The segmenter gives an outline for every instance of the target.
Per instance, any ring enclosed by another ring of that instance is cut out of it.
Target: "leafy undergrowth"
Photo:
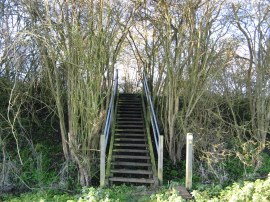
[[[223,189],[219,186],[215,186],[209,187],[203,190],[194,190],[192,193],[197,202],[240,202],[244,201],[249,202],[247,201],[260,202],[269,202],[270,200],[270,175],[267,176],[269,177],[265,180],[261,180],[259,179],[254,182],[245,181],[245,182],[238,183],[234,183],[230,186],[229,186],[224,189]]]
[[[49,202],[53,201],[62,202],[126,202],[124,201],[132,202],[184,202],[185,200],[181,198],[176,190],[172,186],[154,190],[143,186],[134,187],[122,185],[104,189],[91,187],[89,188],[84,188],[81,193],[77,195],[61,194],[56,194],[50,191],[24,194],[20,195],[20,197],[8,197],[4,198],[4,201],[13,202],[25,201],[38,202]],[[257,180],[254,182],[249,182],[235,183],[223,189],[221,186],[203,186],[192,192],[194,199],[198,202],[225,202],[256,201],[265,202],[270,201],[270,176],[264,180]]]
[[[15,196],[5,196],[3,197],[3,201],[12,202],[52,202],[62,202],[73,201],[77,201],[77,198],[74,196],[64,193],[55,193],[51,191],[40,191],[33,193],[34,192],[28,193],[24,193],[19,196],[13,197]],[[1,197],[0,200],[1,202]]]

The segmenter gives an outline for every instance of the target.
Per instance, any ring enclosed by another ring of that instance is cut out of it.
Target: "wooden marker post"
[[[161,186],[163,182],[163,146],[164,138],[161,134],[159,137],[159,141],[158,156],[158,179]]]
[[[100,187],[104,187],[105,185],[105,143],[106,145],[105,135],[101,135],[100,138]]]
[[[186,188],[190,190],[192,187],[192,169],[193,153],[193,135],[192,133],[188,133],[186,139]]]

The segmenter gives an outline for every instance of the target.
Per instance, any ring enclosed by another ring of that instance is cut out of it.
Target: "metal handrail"
[[[115,103],[115,100],[118,89],[118,72],[117,68],[115,74],[114,78],[114,82],[113,83],[111,97],[110,102],[107,113],[105,125],[104,130],[104,134],[106,143],[105,144],[105,148],[107,148],[107,146],[109,138],[112,122]]]
[[[154,137],[157,152],[158,154],[159,148],[159,142],[160,133],[158,125],[157,120],[154,109],[152,100],[149,89],[146,77],[144,71],[143,74],[143,86],[147,100],[147,103],[150,107],[150,111],[151,123],[153,131]]]

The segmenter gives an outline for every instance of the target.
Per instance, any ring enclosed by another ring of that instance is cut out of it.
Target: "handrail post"
[[[105,156],[106,148],[105,150],[106,144],[105,135],[101,135],[100,138],[100,187],[104,187],[105,185]]]
[[[164,136],[160,135],[160,131],[159,131],[157,119],[155,113],[154,108],[151,97],[146,77],[144,71],[143,73],[143,79],[142,79],[144,91],[146,97],[147,103],[147,111],[148,113],[146,118],[151,122],[153,135],[154,137],[158,158],[157,177],[160,185],[162,185],[163,181],[163,152]],[[150,138],[149,138],[150,140],[152,139]]]
[[[192,133],[188,133],[186,139],[186,188],[190,190],[192,187],[192,169],[193,153],[193,135]]]
[[[117,68],[113,79],[111,96],[107,113],[104,129],[104,134],[100,136],[100,187],[104,187],[106,183],[105,181],[106,179],[106,163],[105,165],[106,152],[107,144],[110,137],[110,132],[112,125],[114,117],[115,105],[115,99],[118,89],[118,70]],[[109,154],[109,158],[110,160],[110,156]]]
[[[159,138],[158,156],[158,179],[161,186],[163,182],[163,145],[164,139],[163,135],[160,135]]]

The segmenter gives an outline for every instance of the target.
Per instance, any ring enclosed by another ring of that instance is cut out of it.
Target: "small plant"
[[[266,153],[262,153],[262,157],[263,161],[262,159],[262,164],[260,168],[259,168],[257,172],[262,176],[268,175],[266,174],[270,172],[270,155]]]
[[[177,192],[177,190],[173,189],[171,191],[166,190],[160,193],[155,194],[151,195],[151,201],[156,202],[154,201],[159,202],[182,202],[187,201],[181,197]]]
[[[177,181],[182,181],[184,180],[183,176],[185,176],[185,163],[186,162],[182,161],[178,164],[174,165],[172,161],[170,160],[165,160],[164,165],[163,171],[164,173],[164,181],[172,181],[170,180]]]

